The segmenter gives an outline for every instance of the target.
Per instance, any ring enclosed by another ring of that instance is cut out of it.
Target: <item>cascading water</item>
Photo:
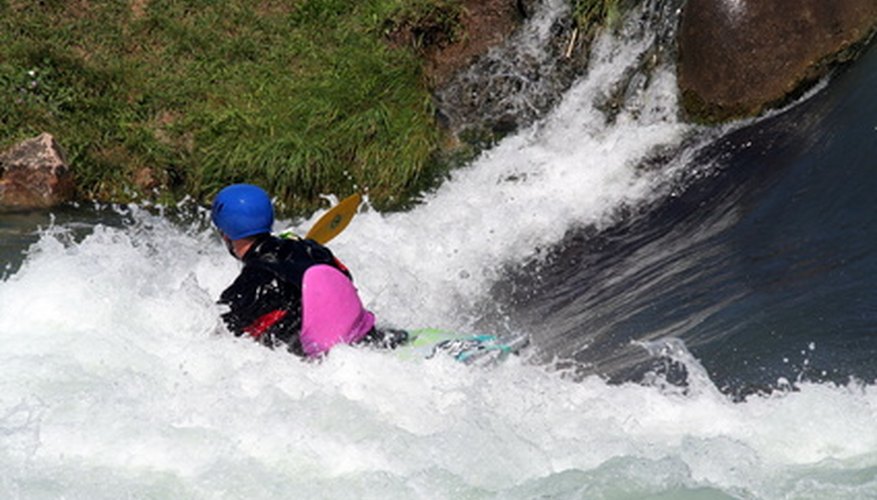
[[[877,496],[877,391],[872,383],[793,380],[737,402],[714,381],[722,357],[700,356],[734,341],[754,319],[752,302],[733,302],[761,282],[745,282],[721,263],[769,262],[757,251],[721,252],[745,245],[724,231],[752,212],[755,229],[778,202],[770,190],[784,172],[743,169],[743,183],[724,182],[728,156],[757,164],[769,149],[743,145],[766,135],[748,125],[715,142],[677,119],[673,68],[659,67],[642,78],[635,75],[662,31],[642,20],[670,19],[649,2],[615,33],[596,42],[588,72],[549,115],[485,153],[409,213],[362,213],[331,246],[352,269],[363,297],[383,323],[401,327],[490,328],[504,334],[530,334],[534,353],[490,369],[475,369],[447,359],[405,360],[386,353],[340,347],[321,363],[307,363],[224,333],[214,301],[238,270],[201,215],[191,223],[152,209],[80,210],[38,228],[26,253],[6,268],[0,288],[0,495],[9,498],[805,498],[867,498]],[[686,370],[686,384],[677,385],[656,370],[614,385],[594,374],[566,377],[551,368],[554,357],[594,367],[601,340],[594,330]],[[873,246],[853,245],[846,261],[873,262]],[[860,296],[863,333],[873,326],[873,300]],[[810,358],[825,350],[824,340],[790,346]],[[622,87],[625,98],[607,119],[605,102]],[[870,215],[853,223],[863,237],[875,226]],[[706,277],[685,272],[693,262],[713,267]],[[862,88],[839,80],[841,94],[855,96]],[[875,65],[867,73],[842,75],[872,83]],[[866,188],[875,176],[861,168],[858,182]],[[801,198],[810,188],[797,184],[785,192]],[[850,112],[837,98],[821,107]],[[819,275],[806,266],[790,278]],[[857,119],[877,123],[860,105]],[[821,211],[848,206],[828,200]],[[720,287],[722,279],[737,280],[738,286]],[[777,301],[783,312],[795,302]]]
[[[871,382],[877,377],[873,362],[875,321],[873,294],[877,264],[874,209],[869,194],[877,185],[872,170],[877,149],[873,142],[877,112],[871,91],[877,83],[877,54],[872,48],[855,67],[837,75],[828,86],[822,85],[802,102],[753,123],[735,123],[722,137],[685,151],[691,155],[668,197],[640,207],[604,230],[574,232],[546,258],[523,267],[527,272],[512,271],[500,288],[500,302],[514,304],[514,323],[545,330],[541,343],[547,357],[558,356],[573,363],[583,373],[598,373],[616,380],[636,380],[654,359],[634,342],[671,336],[681,338],[706,365],[715,383],[739,397],[776,387],[778,380],[802,379],[846,383],[851,377]],[[539,279],[528,279],[534,268]]]
[[[556,39],[565,19],[570,19],[568,2],[561,0],[548,0],[543,7],[534,12],[533,18],[507,41],[481,57],[437,92],[436,99],[440,112],[452,130],[464,130],[485,123],[498,127],[514,128],[523,124],[529,124],[548,110],[568,87],[575,75],[573,69],[581,65],[579,61],[558,53]]]

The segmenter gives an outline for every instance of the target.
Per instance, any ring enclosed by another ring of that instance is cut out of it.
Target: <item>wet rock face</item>
[[[522,0],[507,4],[508,12],[515,12],[520,19],[518,29],[492,44],[486,50],[469,59],[463,68],[440,82],[434,93],[438,117],[443,125],[457,137],[471,143],[489,143],[529,123],[546,112],[584,70],[588,62],[586,46],[590,41],[590,35],[577,32],[568,7],[562,7],[562,0]]]
[[[767,107],[783,104],[808,88],[837,64],[852,59],[873,33],[877,22],[877,0],[688,0],[683,11],[679,33],[679,85],[686,114],[699,121],[721,121],[732,118],[757,115]]]
[[[66,161],[64,152],[50,134],[44,133],[39,136],[22,142],[0,155],[0,207],[29,208],[54,206],[72,199],[74,187],[72,176]]]

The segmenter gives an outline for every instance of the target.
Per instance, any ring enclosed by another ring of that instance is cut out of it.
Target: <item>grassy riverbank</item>
[[[278,0],[213,2],[204,0],[134,0],[130,2],[43,1],[0,0],[0,148],[43,131],[51,132],[67,150],[76,174],[80,197],[122,202],[144,196],[170,201],[185,193],[204,200],[228,182],[245,181],[263,184],[296,211],[313,207],[319,193],[345,194],[364,189],[380,207],[394,207],[428,185],[439,172],[434,157],[441,141],[420,61],[413,47],[388,44],[386,33],[394,27],[424,23],[445,23],[442,29],[453,30],[453,17],[460,4],[451,0]]]
[[[67,152],[75,173],[79,198],[124,202],[146,197],[169,203],[188,195],[203,203],[227,183],[243,181],[264,185],[294,212],[313,209],[320,194],[366,192],[378,209],[397,208],[436,182],[451,166],[441,156],[443,139],[424,72],[427,51],[465,38],[459,20],[473,0],[226,0],[143,0],[92,2],[86,0],[0,1],[0,149],[42,132],[51,132]],[[589,38],[595,27],[617,15],[618,4],[634,0],[571,0],[575,20]]]

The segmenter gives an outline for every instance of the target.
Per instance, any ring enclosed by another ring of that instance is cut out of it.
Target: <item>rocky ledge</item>
[[[51,207],[72,199],[74,192],[74,182],[63,151],[51,134],[44,133],[39,136],[22,142],[0,155],[0,207],[31,208]]]
[[[758,115],[767,108],[784,104],[799,96],[839,64],[855,58],[859,50],[866,46],[877,26],[877,0],[688,0],[683,10],[679,34],[679,50],[678,79],[685,112],[689,117],[701,122],[718,122],[735,118]]]

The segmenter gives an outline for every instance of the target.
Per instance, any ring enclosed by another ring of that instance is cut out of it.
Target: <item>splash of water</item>
[[[670,67],[654,72],[648,85],[631,92],[625,107],[609,124],[600,106],[608,91],[638,66],[643,53],[651,49],[656,37],[645,34],[634,18],[617,37],[604,37],[597,44],[587,78],[576,84],[547,119],[510,138],[483,155],[426,198],[423,205],[409,212],[387,215],[363,214],[332,244],[340,257],[351,264],[366,301],[385,321],[402,326],[434,326],[464,328],[474,320],[466,309],[480,300],[504,263],[524,261],[561,240],[569,229],[586,225],[600,226],[609,222],[624,206],[636,205],[658,195],[656,187],[673,175],[674,165],[659,171],[638,169],[639,163],[656,149],[677,146],[692,129],[678,121],[674,74]]]
[[[877,392],[873,386],[802,384],[799,391],[754,396],[737,405],[719,392],[678,345],[663,345],[693,373],[700,373],[698,390],[680,392],[665,384],[612,386],[593,376],[576,383],[519,359],[490,370],[478,370],[447,359],[406,360],[384,353],[341,347],[322,363],[312,364],[215,331],[218,327],[212,299],[230,277],[228,257],[210,233],[177,227],[145,212],[136,214],[133,225],[120,228],[99,227],[78,243],[59,228],[46,230],[20,271],[0,285],[0,381],[0,491],[4,497],[117,498],[121,496],[268,498],[279,496],[334,498],[355,493],[365,498],[407,497],[432,498],[473,497],[529,498],[541,494],[563,497],[633,498],[656,494],[711,494],[717,497],[772,498],[830,492],[833,498],[861,498],[877,491],[877,437],[870,430],[877,413]]]

